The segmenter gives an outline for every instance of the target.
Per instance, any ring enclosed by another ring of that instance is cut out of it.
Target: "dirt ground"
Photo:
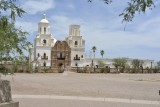
[[[149,100],[160,101],[160,97],[159,93],[160,87],[160,74],[86,74],[74,73],[70,72],[68,73],[36,73],[30,74],[22,73],[18,73],[13,76],[9,75],[5,76],[2,76],[2,79],[5,79],[10,80],[11,84],[12,92],[12,94],[19,95],[54,95],[75,96],[83,96],[100,97],[121,98]]]

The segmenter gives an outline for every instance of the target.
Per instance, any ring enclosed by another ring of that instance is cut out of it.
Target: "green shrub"
[[[136,70],[136,68],[132,68],[130,73],[136,73],[137,68]]]
[[[18,72],[18,68],[17,64],[14,64],[12,67],[13,72],[16,73]]]
[[[107,71],[104,73],[110,73],[110,67],[107,66],[105,71]]]
[[[31,73],[32,69],[32,68],[31,64],[27,64],[25,68],[26,68],[25,71],[27,73]]]
[[[160,69],[157,67],[156,66],[153,70],[152,68],[153,72],[154,73],[159,73]]]
[[[100,68],[100,73],[104,73],[105,72],[105,68]]]
[[[78,73],[87,73],[87,70],[83,69],[78,69]]]
[[[11,72],[10,71],[10,70],[5,67],[4,65],[0,65],[0,73],[1,73],[5,75]]]

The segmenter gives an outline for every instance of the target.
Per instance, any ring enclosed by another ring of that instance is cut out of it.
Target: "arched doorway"
[[[44,60],[43,66],[46,67],[46,62]]]
[[[58,66],[61,67],[63,66],[63,63],[59,63]]]
[[[63,66],[64,64],[63,63],[59,63],[58,66],[58,71],[59,73],[63,73],[64,71]]]

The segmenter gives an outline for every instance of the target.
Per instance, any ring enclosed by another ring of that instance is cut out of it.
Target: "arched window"
[[[61,52],[60,54],[60,58],[62,58],[63,57]]]
[[[44,58],[46,58],[46,53],[44,53]]]
[[[44,34],[46,34],[46,27],[44,27]]]
[[[46,62],[44,62],[43,64],[44,68],[46,66]]]
[[[65,54],[61,52],[57,54],[57,58],[62,59],[66,58],[65,57]]]
[[[78,55],[76,53],[76,59],[78,59]]]
[[[83,55],[81,55],[81,58],[83,58]]]
[[[43,43],[46,44],[46,40],[44,38]]]
[[[79,42],[75,41],[75,45],[78,45],[78,43]]]

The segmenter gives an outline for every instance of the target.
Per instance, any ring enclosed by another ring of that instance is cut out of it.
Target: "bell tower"
[[[82,62],[83,58],[84,60],[85,45],[85,41],[82,37],[80,33],[80,25],[70,25],[69,28],[69,35],[66,39],[67,42],[71,49],[71,66],[76,66],[76,63],[80,62],[78,63]]]
[[[49,22],[46,18],[46,15],[44,13],[43,18],[39,23],[38,26],[38,33],[41,34],[51,34],[50,30],[50,26]]]
[[[36,63],[39,63],[40,66],[51,66],[51,47],[53,47],[55,45],[56,41],[57,40],[53,38],[50,30],[50,24],[46,17],[45,13],[40,21],[39,20],[38,27],[38,34],[37,34],[35,39],[34,42],[34,60],[38,62]]]

